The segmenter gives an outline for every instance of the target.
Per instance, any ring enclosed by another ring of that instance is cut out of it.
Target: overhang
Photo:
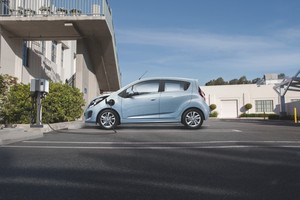
[[[97,79],[102,90],[111,91],[116,90],[120,88],[120,78],[114,43],[114,36],[107,23],[105,16],[50,16],[46,17],[42,16],[31,17],[8,16],[4,17],[0,17],[0,25],[2,30],[4,29],[12,39],[20,39],[33,41],[34,40],[40,41],[45,40],[71,40],[84,39],[90,55],[94,67],[101,67],[105,69],[99,69],[104,73],[98,74]],[[100,61],[105,63],[99,63],[99,54],[102,50],[103,59]]]
[[[288,91],[295,91],[300,92],[300,79],[299,74],[300,76],[300,70],[292,77],[288,77],[283,80],[280,84],[277,84],[273,87],[276,92],[281,96],[284,96],[287,92]]]

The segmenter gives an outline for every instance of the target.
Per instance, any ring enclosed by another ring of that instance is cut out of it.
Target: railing
[[[0,16],[18,16],[22,17],[49,16],[78,16],[82,15],[89,16],[105,16],[106,21],[112,34],[114,35],[114,31],[112,19],[112,12],[110,8],[107,0],[0,0]]]
[[[112,12],[110,8],[107,0],[0,0],[0,16],[18,16],[22,17],[49,16],[78,16],[82,15],[89,16],[105,16],[107,23],[112,34],[114,35],[114,31],[112,17]]]
[[[30,16],[45,15],[49,16],[56,15],[62,16],[60,15],[92,15],[90,16],[104,15],[110,18],[111,16],[111,10],[108,4],[107,0],[0,0],[0,15],[4,16],[8,15],[17,16]]]

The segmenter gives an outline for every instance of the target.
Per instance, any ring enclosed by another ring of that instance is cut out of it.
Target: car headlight
[[[97,98],[91,101],[88,107],[89,108],[96,106],[98,104],[106,98],[107,97],[100,97],[98,98]]]

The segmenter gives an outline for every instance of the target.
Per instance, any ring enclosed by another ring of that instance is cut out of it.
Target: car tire
[[[191,129],[198,129],[202,126],[203,120],[204,119],[203,116],[202,112],[200,110],[192,108],[185,111],[182,117],[182,122],[185,126],[186,128]]]
[[[116,128],[119,123],[119,117],[115,110],[110,109],[106,109],[106,110],[101,111],[98,118],[98,122],[101,128],[109,130],[114,129]]]

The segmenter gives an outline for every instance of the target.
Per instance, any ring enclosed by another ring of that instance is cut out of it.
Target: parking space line
[[[243,143],[259,143],[263,144],[272,143],[285,143],[285,144],[289,143],[293,143],[300,144],[300,141],[278,141],[272,140],[274,141],[252,141],[248,140],[250,141],[203,141],[199,142],[183,141],[167,141],[163,142],[159,141],[157,142],[153,141],[145,142],[127,142],[117,141],[97,142],[91,142],[71,141],[24,141],[21,143],[42,144],[89,144],[108,145],[157,145],[167,145],[169,144],[176,145],[185,144],[183,145],[191,144],[189,145],[202,144],[225,144],[236,143],[234,144]]]
[[[236,129],[231,130],[234,132],[241,132],[243,131]]]
[[[76,149],[101,150],[166,150],[187,149],[232,149],[253,148],[300,148],[300,145],[271,145],[267,146],[263,145],[233,145],[207,146],[109,146],[105,147],[101,146],[100,147],[94,146],[89,147],[85,146],[24,146],[14,145],[10,145],[8,146],[1,146],[0,148],[12,148],[43,149]]]
[[[188,141],[184,142],[173,142],[169,141],[163,142],[88,142],[66,141],[24,141],[20,143],[25,145],[8,145],[0,146],[0,148],[24,148],[47,149],[85,149],[120,150],[128,150],[141,149],[150,150],[185,149],[222,149],[255,148],[300,148],[300,141],[213,141],[191,142]]]

